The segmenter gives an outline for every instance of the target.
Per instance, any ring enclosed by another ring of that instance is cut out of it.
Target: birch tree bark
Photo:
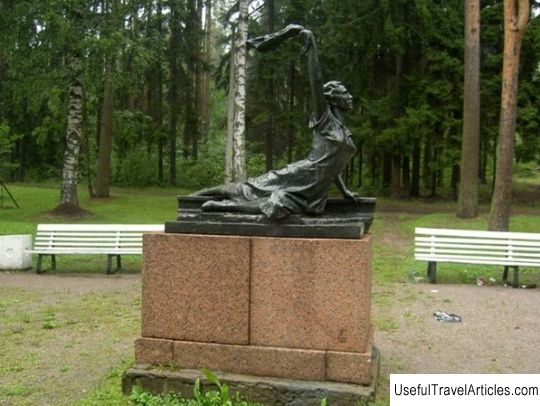
[[[465,37],[464,84],[463,123],[463,129],[461,155],[461,169],[458,208],[457,216],[461,218],[472,218],[478,216],[478,189],[479,167],[480,123],[480,0],[466,0],[465,5]]]
[[[68,100],[68,116],[67,125],[66,148],[64,154],[64,159],[62,175],[60,205],[67,204],[78,206],[77,186],[78,182],[78,174],[79,158],[83,116],[83,87],[82,83],[83,69],[83,60],[81,54],[74,54],[71,59],[70,65],[71,77]]]
[[[235,84],[235,40],[236,34],[233,26],[232,39],[229,72],[229,83],[228,106],[227,135],[225,156],[224,181],[226,184],[232,182],[234,177],[233,158],[234,153],[233,148],[233,131],[234,109],[234,97],[236,85]]]
[[[233,132],[233,182],[241,182],[246,180],[245,137],[245,120],[246,98],[246,51],[248,12],[248,0],[239,0],[239,15],[237,33],[235,41],[235,82],[234,105]]]
[[[501,103],[498,143],[497,150],[497,159],[494,188],[494,192],[492,198],[489,225],[490,230],[504,231],[509,229],[509,223],[512,193],[512,168],[515,144],[515,134],[517,107],[518,77],[521,46],[530,11],[529,0],[504,0],[504,50],[502,80]]]

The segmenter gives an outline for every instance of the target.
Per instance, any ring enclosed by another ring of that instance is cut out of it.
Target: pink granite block
[[[136,363],[158,365],[172,365],[173,347],[173,341],[171,340],[144,338],[137,338],[135,342],[135,359]]]
[[[253,238],[251,286],[250,343],[255,345],[354,352],[366,352],[370,331],[371,275],[371,236],[367,235],[359,239]]]
[[[358,353],[341,352],[327,351],[326,362],[326,380],[348,383],[363,384],[370,384],[372,372],[372,352]]]
[[[224,343],[243,344],[248,343],[249,329],[249,289],[250,243],[249,237],[173,234],[144,234],[143,247],[142,310],[142,336],[147,337]]]
[[[313,350],[299,350],[283,348],[236,345],[213,344],[181,341],[174,341],[173,359],[181,368],[206,369],[247,375],[320,381],[325,379],[325,352]]]

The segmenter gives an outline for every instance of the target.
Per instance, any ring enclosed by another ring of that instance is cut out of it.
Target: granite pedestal
[[[291,384],[288,395],[281,395],[269,404],[292,405],[319,404],[291,393],[304,384],[327,389],[326,394],[336,401],[357,396],[364,399],[373,393],[372,383],[377,370],[370,316],[371,274],[371,238],[369,234],[357,239],[311,238],[283,238],[219,235],[176,234],[145,234],[143,246],[142,335],[135,343],[136,367],[125,374],[124,390],[129,391],[133,384],[149,382],[144,376],[155,376],[157,372],[152,367],[175,365],[186,371],[206,368],[239,380],[233,387],[251,387],[245,383],[259,380],[263,386],[275,381],[277,393],[286,393],[287,381]],[[251,388],[245,394],[255,401],[268,401],[268,396],[259,395]],[[166,390],[171,384],[156,385],[157,379],[147,388],[156,391]],[[338,385],[338,390],[328,389],[333,385]],[[182,379],[189,379],[190,371]]]

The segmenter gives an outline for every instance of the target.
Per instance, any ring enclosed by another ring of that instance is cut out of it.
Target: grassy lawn
[[[120,392],[121,373],[133,362],[133,339],[140,334],[140,287],[137,281],[100,292],[75,288],[70,290],[40,289],[0,286],[0,401],[0,405],[33,405],[37,404],[72,405],[124,405],[130,402]],[[471,220],[456,219],[452,202],[423,200],[403,202],[380,199],[372,232],[374,239],[373,279],[374,283],[374,306],[384,310],[394,299],[385,293],[384,286],[393,283],[426,282],[425,274],[426,264],[413,259],[414,228],[418,226],[475,229],[487,229],[488,207],[483,205],[481,217]],[[159,223],[176,218],[176,195],[188,192],[173,188],[133,189],[113,189],[111,199],[88,199],[82,187],[79,194],[81,206],[93,214],[76,222],[93,223]],[[0,234],[34,234],[37,223],[65,222],[67,220],[50,216],[47,211],[55,207],[59,196],[58,185],[36,185],[17,184],[8,186],[22,208],[0,208]],[[105,273],[106,256],[66,256],[57,258],[57,275],[90,278]],[[475,283],[477,277],[500,279],[501,270],[496,267],[441,264],[438,269],[438,280],[444,284]],[[516,206],[511,222],[511,231],[536,232],[540,229],[540,215],[530,203]],[[395,321],[383,313],[372,321],[378,330],[397,329]],[[125,257],[123,273],[134,274],[140,272],[140,257]],[[380,377],[380,391],[376,404],[388,405],[388,375]],[[522,281],[538,282],[538,271],[529,270],[522,273]],[[383,357],[383,370],[393,370],[389,362]]]

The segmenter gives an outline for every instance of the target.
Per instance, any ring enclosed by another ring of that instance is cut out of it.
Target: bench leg
[[[512,287],[514,288],[518,288],[519,286],[519,270],[518,266],[514,266],[516,267],[513,267],[513,282]]]
[[[121,257],[120,255],[112,254],[108,254],[107,265],[107,274],[112,274],[121,269]],[[116,257],[116,268],[114,272],[112,269],[112,258],[115,257]]]
[[[42,268],[42,259],[43,255],[42,254],[38,254],[38,259],[36,269],[36,273],[39,274],[43,273]]]
[[[502,280],[504,285],[506,286],[507,284],[508,274],[510,266],[504,266],[504,268]]]
[[[437,263],[435,262],[428,262],[427,275],[430,281],[430,283],[436,284],[436,269]]]

